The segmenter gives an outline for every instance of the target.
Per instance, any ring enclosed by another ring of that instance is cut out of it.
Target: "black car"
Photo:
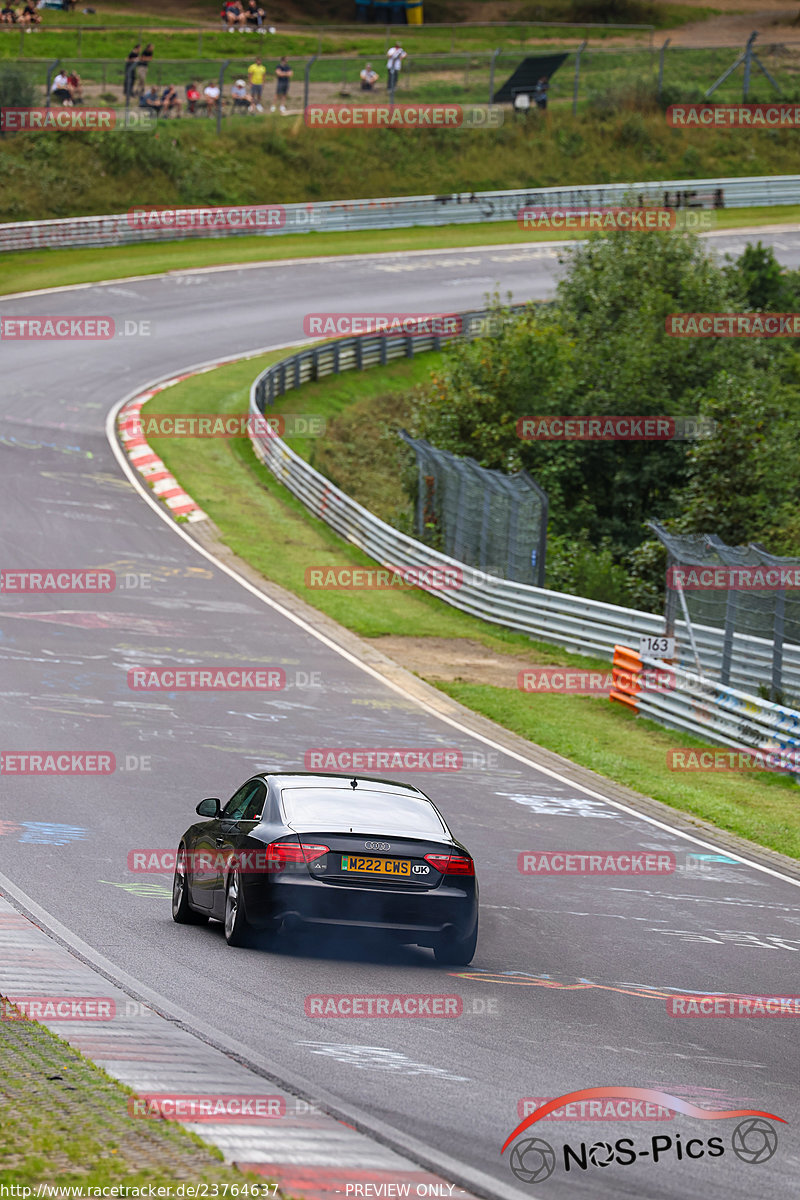
[[[243,945],[252,929],[269,930],[332,926],[384,933],[403,943],[432,947],[437,962],[466,966],[474,956],[478,927],[478,888],[472,856],[452,834],[432,801],[414,786],[381,779],[310,773],[263,773],[250,778],[222,808],[219,799],[203,799],[195,811],[206,820],[191,826],[181,839],[176,860],[172,907],[175,922],[198,925],[212,918],[223,921],[228,944]]]

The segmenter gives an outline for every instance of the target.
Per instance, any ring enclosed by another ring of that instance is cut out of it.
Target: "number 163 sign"
[[[645,635],[640,637],[639,650],[640,657],[653,657],[661,659],[673,659],[675,655],[676,640],[674,637]]]

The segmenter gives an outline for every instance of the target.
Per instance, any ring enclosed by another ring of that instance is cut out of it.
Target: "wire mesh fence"
[[[800,645],[800,558],[773,556],[757,543],[731,547],[715,535],[673,535],[657,522],[651,522],[651,527],[667,549],[668,562],[665,615],[668,632],[674,629],[676,621],[684,617],[691,640],[693,626],[709,626],[724,629],[719,681],[727,685],[740,658],[751,653],[744,639],[759,638],[771,647],[770,671],[761,682],[767,699],[782,703],[786,690],[784,679],[784,647]]]
[[[399,435],[414,452],[417,466],[416,535],[419,540],[455,559],[495,576],[516,582],[544,587],[548,506],[547,495],[525,470],[521,470],[512,475],[482,467],[473,459],[460,457],[432,445],[424,439],[414,439],[404,429]]]
[[[624,50],[577,42],[559,47],[568,57],[550,79],[548,103],[557,112],[580,111],[589,106],[598,110],[618,104],[620,93],[627,93],[632,110],[659,86],[666,96],[680,94],[699,100],[737,59],[737,48],[693,48],[668,46],[661,55],[662,47],[628,47]],[[526,58],[546,56],[553,51],[548,46],[504,47],[466,51],[423,53],[409,52],[400,72],[395,97],[398,102],[487,103]],[[310,102],[386,102],[388,76],[382,47],[357,53],[289,56],[294,73],[290,89],[290,108],[296,113],[305,103],[305,76],[308,69]],[[232,39],[230,59],[199,54],[172,57],[157,45],[147,80],[157,87],[218,78],[224,62],[225,87],[247,74],[248,65],[259,55],[266,67],[268,89],[278,62],[271,38]],[[79,71],[89,98],[123,87],[124,61],[120,57],[65,55],[62,49],[52,57],[0,58],[0,71],[5,61],[18,61],[37,87],[44,87],[49,69],[56,60]],[[758,56],[787,99],[800,94],[800,44],[757,44]],[[715,103],[729,103],[743,99],[744,71],[740,65],[712,94]],[[748,98],[752,102],[779,99],[768,79],[757,70],[751,74]],[[360,91],[360,72],[368,60],[379,75],[373,94]]]

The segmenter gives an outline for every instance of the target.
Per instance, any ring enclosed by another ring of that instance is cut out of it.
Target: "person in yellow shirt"
[[[262,97],[263,87],[264,81],[267,71],[263,65],[260,57],[257,57],[253,63],[248,67],[247,75],[250,88],[252,104],[258,112],[263,112]]]

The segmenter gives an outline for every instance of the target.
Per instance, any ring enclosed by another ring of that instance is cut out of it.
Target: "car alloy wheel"
[[[233,946],[240,946],[245,944],[247,939],[247,924],[242,904],[241,879],[238,870],[233,870],[229,876],[226,887],[224,929],[226,941]]]
[[[177,923],[195,925],[199,925],[207,923],[209,917],[194,910],[189,906],[187,872],[187,859],[185,846],[181,845],[178,850],[173,881],[172,902],[172,912],[173,920]]]

